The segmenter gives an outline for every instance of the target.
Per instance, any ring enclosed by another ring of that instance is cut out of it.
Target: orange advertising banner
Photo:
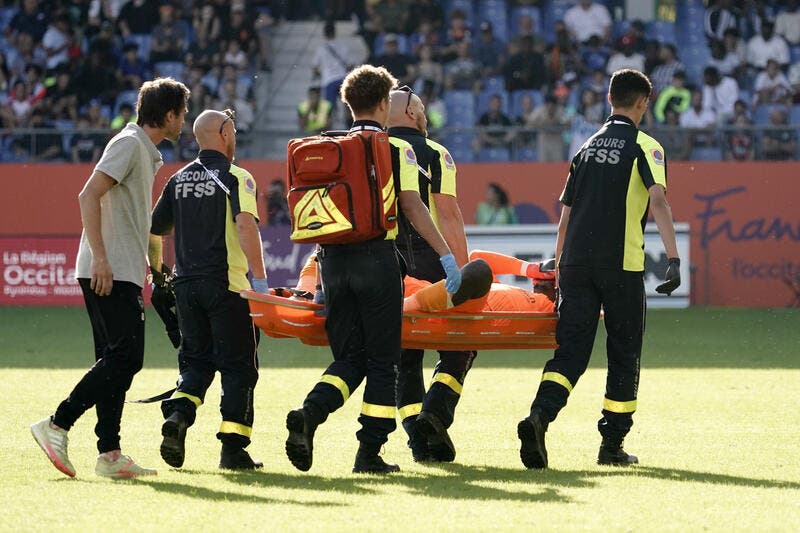
[[[675,220],[689,224],[691,237],[692,289],[691,302],[696,305],[760,307],[781,307],[800,302],[792,285],[800,276],[800,162],[777,163],[757,162],[738,163],[683,162],[668,164],[668,196]],[[80,234],[81,225],[77,202],[77,194],[92,171],[92,165],[30,165],[4,164],[0,176],[5,194],[0,197],[0,236],[21,238]],[[477,204],[484,199],[487,184],[495,182],[507,189],[512,204],[521,204],[527,220],[536,223],[556,223],[560,212],[558,199],[567,171],[567,163],[510,163],[506,164],[466,164],[458,166],[458,195],[466,224],[473,223]],[[285,178],[285,164],[281,161],[243,161],[237,163],[255,175],[259,189],[259,213],[265,214],[267,188],[270,181]],[[163,167],[158,175],[154,195],[158,195],[170,174],[182,165],[173,164]]]

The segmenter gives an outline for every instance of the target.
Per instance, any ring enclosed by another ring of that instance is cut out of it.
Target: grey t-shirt
[[[109,141],[95,169],[109,176],[117,182],[101,199],[101,225],[104,244],[115,281],[127,281],[143,287],[146,269],[146,257],[148,245],[154,176],[163,163],[161,154],[141,127],[134,123],[129,124]],[[91,250],[84,230],[77,255],[76,278],[91,278]]]

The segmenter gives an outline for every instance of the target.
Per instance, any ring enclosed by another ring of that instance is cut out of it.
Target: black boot
[[[597,460],[597,464],[602,465],[623,466],[627,466],[638,463],[638,459],[636,456],[629,454],[623,450],[621,439],[612,439],[604,438],[600,447]]]
[[[238,470],[251,470],[263,468],[263,462],[259,461],[254,461],[245,449],[237,446],[229,446],[223,443],[220,460],[219,468],[223,469]]]
[[[160,452],[161,456],[166,463],[173,467],[178,468],[183,465],[185,457],[185,440],[188,423],[184,415],[178,411],[173,411],[163,424],[161,431],[163,438],[160,448]]]
[[[400,471],[400,467],[396,464],[387,463],[377,454],[381,446],[369,445],[361,443],[357,452],[353,469],[352,470],[353,473],[363,473],[386,474]]]
[[[545,469],[548,465],[548,458],[544,438],[547,426],[539,409],[533,408],[530,415],[519,422],[517,429],[518,437],[521,442],[520,453],[520,457],[525,467],[531,469]]]
[[[456,451],[453,443],[446,429],[438,416],[428,411],[423,410],[418,416],[416,422],[416,430],[426,436],[429,449],[432,457],[434,461],[445,462],[451,462],[455,459]]]
[[[298,469],[302,471],[308,471],[311,467],[313,460],[313,439],[317,424],[313,422],[307,410],[303,407],[289,412],[287,416],[286,427],[290,432],[285,444],[285,449],[287,456],[292,464]]]

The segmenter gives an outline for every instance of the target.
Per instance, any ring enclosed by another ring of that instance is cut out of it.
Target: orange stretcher
[[[555,336],[557,313],[508,311],[482,311],[478,313],[466,313],[449,310],[427,313],[403,314],[402,347],[412,349],[468,350],[507,349],[551,349],[556,347]],[[249,290],[242,291],[241,296],[248,300],[254,323],[268,336],[278,338],[297,338],[303,343],[309,345],[329,345],[325,329],[325,317],[318,314],[324,307],[310,301],[277,294],[273,288],[268,295]]]

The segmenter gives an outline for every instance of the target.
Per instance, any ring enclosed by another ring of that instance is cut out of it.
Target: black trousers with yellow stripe
[[[558,308],[559,318],[556,330],[556,339],[559,345],[553,357],[546,363],[540,385],[531,408],[539,408],[548,422],[554,420],[561,409],[566,405],[569,394],[587,367],[595,340],[601,306],[604,312],[604,322],[607,333],[606,346],[608,365],[605,395],[601,418],[598,423],[598,429],[604,438],[621,441],[632,427],[632,415],[636,409],[643,333],[645,321],[645,298],[642,273],[575,266],[562,266],[559,270],[559,285],[560,299]]]
[[[323,246],[320,255],[321,272],[327,312],[326,329],[334,360],[303,402],[315,423],[322,423],[328,415],[341,407],[355,389],[366,379],[361,413],[359,417],[361,428],[357,433],[358,440],[364,444],[378,446],[386,442],[388,436],[396,427],[395,386],[397,365],[399,361],[403,295],[402,273],[394,242],[380,239],[356,244]]]
[[[414,448],[417,443],[427,439],[417,433],[415,423],[418,414],[423,410],[434,413],[442,422],[445,428],[449,428],[453,422],[455,410],[460,397],[466,376],[476,355],[475,351],[439,351],[439,359],[435,367],[431,383],[426,394],[423,373],[424,350],[404,349],[401,354],[397,385],[397,405],[402,424],[409,437],[409,446]],[[411,244],[398,247],[408,266],[408,275],[434,283],[446,278],[437,253],[420,236],[412,234],[408,238]]]
[[[222,421],[217,437],[225,444],[244,447],[249,444],[254,420],[253,405],[253,392],[258,379],[258,362],[257,355],[258,331],[252,323],[247,302],[236,293],[229,290],[224,282],[211,279],[196,279],[175,283],[177,313],[182,339],[179,351],[179,382],[172,398],[162,403],[162,411],[166,419],[175,409],[184,414],[190,425],[194,423],[197,409],[204,401],[204,397],[217,371],[221,374],[222,396],[220,406]]]

